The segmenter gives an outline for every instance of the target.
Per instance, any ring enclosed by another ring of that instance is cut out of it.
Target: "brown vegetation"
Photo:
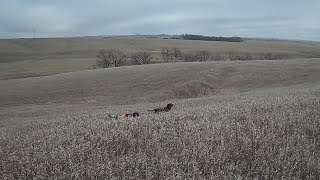
[[[119,50],[113,49],[104,49],[100,50],[97,56],[97,63],[96,63],[98,67],[107,68],[112,64],[115,66],[113,67],[119,67],[125,65],[126,65],[127,56],[126,53],[123,52]]]
[[[171,49],[167,48],[163,48],[161,52],[161,54],[162,58],[165,63],[170,62],[176,62],[181,61],[183,57],[183,53],[182,53],[181,49],[177,48],[173,48]]]
[[[153,58],[151,54],[152,53],[146,52],[137,52],[133,54],[132,54],[131,58],[132,58],[134,64],[139,65],[145,64],[149,64]]]
[[[0,178],[5,179],[320,179],[320,173],[320,84],[320,59],[235,61],[192,63],[172,63],[102,69],[61,74],[43,77],[7,80],[0,80]],[[139,112],[139,117],[118,121],[108,118],[107,111],[117,114],[125,112]],[[170,111],[157,114],[146,111],[155,107],[160,107],[169,103],[175,104]]]
[[[267,42],[261,41],[249,41],[238,43],[228,42],[176,40],[152,39],[140,39],[129,37],[108,38],[100,37],[89,37],[85,38],[61,38],[39,39],[22,39],[0,40],[0,79],[12,79],[26,77],[34,77],[82,70],[93,69],[92,65],[96,63],[97,52],[102,49],[116,49],[129,54],[141,51],[151,53],[154,58],[153,64],[165,61],[160,54],[163,47],[169,50],[176,48],[180,49],[183,54],[192,54],[199,51],[206,51],[211,54],[213,60],[229,60],[228,52],[235,52],[248,53],[256,59],[265,59],[263,56],[259,58],[260,54],[270,53],[274,56],[280,55],[285,56],[279,59],[287,59],[286,57],[291,59],[308,58],[315,58],[320,57],[320,46],[301,43],[272,41]],[[177,61],[172,58],[166,61],[168,62]],[[129,65],[129,61],[125,63]],[[181,59],[179,61],[185,61]]]
[[[187,100],[175,101],[176,106],[170,112],[159,115],[152,115],[144,113],[140,117],[121,121],[117,121],[106,119],[105,108],[89,107],[74,110],[70,113],[71,108],[62,115],[53,114],[38,117],[28,122],[2,127],[0,166],[0,174],[5,179],[21,178],[26,179],[30,178],[87,179],[98,178],[167,179],[282,179],[319,179],[320,175],[320,153],[320,122],[319,103],[320,87],[316,86],[307,90],[296,88],[275,89],[270,91],[265,91]],[[137,109],[141,110],[158,105],[156,104],[139,104],[115,107],[113,111],[119,112],[125,109]],[[28,115],[35,117],[35,110]],[[27,114],[23,112],[22,117],[27,118]]]
[[[290,57],[286,54],[261,53],[254,56],[247,52],[228,52],[228,59],[218,54],[211,55],[208,51],[202,50],[198,51],[194,53],[184,53],[181,49],[177,48],[173,48],[171,49],[167,48],[163,48],[161,54],[163,62],[167,63],[170,62],[181,62],[179,61],[188,62],[194,62],[217,61],[223,61],[227,60],[234,61],[260,60],[272,60],[287,59]],[[110,67],[111,62],[115,62],[112,64],[116,64],[117,61],[113,60],[113,58],[117,60],[117,56],[112,55],[124,54],[123,58],[120,62],[126,62],[127,55],[119,50],[110,50],[103,50],[99,51],[97,63],[98,67],[106,68]],[[133,60],[133,64],[138,65],[149,64],[153,58],[152,54],[148,52],[142,51],[131,54],[131,59]],[[116,68],[120,65],[115,65]],[[120,64],[125,65],[125,63]]]

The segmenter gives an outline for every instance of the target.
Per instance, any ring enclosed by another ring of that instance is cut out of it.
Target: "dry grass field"
[[[313,59],[299,59],[267,61],[234,61],[191,63],[177,63],[159,64],[79,71],[40,77],[33,77],[18,79],[0,80],[0,178],[5,179],[320,179],[320,59]],[[141,117],[124,120],[114,120],[107,118],[107,110],[113,113],[120,113],[137,111],[141,113]],[[170,112],[154,114],[146,110],[162,106],[171,101],[175,105]],[[192,48],[192,44],[185,44],[182,49]],[[155,45],[150,50],[158,49],[163,45]],[[303,51],[295,50],[290,51],[298,55]],[[307,51],[317,51],[306,46]],[[228,48],[234,48],[234,43]]]
[[[98,51],[103,48],[117,48],[130,54],[137,51],[146,51],[151,52],[155,59],[152,60],[153,63],[161,61],[160,53],[163,48],[173,48],[177,47],[186,52],[194,52],[200,50],[204,50],[214,54],[219,54],[223,55],[232,52],[247,52],[253,54],[265,53],[284,54],[289,56],[289,58],[320,58],[320,45],[314,45],[305,43],[301,43],[272,41],[268,42],[260,41],[251,41],[239,43],[223,42],[196,41],[178,40],[153,39],[121,38],[86,37],[88,38],[60,38],[38,39],[20,39],[0,40],[0,79],[6,79],[42,76],[82,70],[86,70],[94,65]]]

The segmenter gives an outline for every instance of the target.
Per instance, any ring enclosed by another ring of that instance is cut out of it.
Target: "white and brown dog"
[[[129,118],[130,117],[138,117],[139,115],[139,113],[137,112],[135,112],[131,114],[119,114],[121,115],[110,114],[108,111],[108,114],[109,118],[117,120],[124,120]]]

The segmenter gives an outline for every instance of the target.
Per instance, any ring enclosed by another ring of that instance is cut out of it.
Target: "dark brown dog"
[[[170,111],[173,106],[173,105],[174,104],[171,103],[167,104],[167,106],[162,108],[156,108],[148,111],[154,111],[156,113],[162,112],[166,112]]]

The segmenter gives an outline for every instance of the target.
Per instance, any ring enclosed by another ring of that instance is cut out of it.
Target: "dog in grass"
[[[171,104],[170,102],[169,105],[168,103],[166,107],[157,108],[150,110],[147,111],[152,111],[156,113],[165,112],[169,112],[173,106],[172,102]]]
[[[114,114],[110,114],[108,111],[108,117],[112,119],[119,120],[124,120],[129,118],[130,117],[138,117],[140,114],[137,112],[131,113],[133,114],[127,114],[129,113],[125,114],[122,114],[118,115]]]
[[[118,115],[114,114],[110,114],[108,111],[108,117],[112,119],[119,120],[124,120],[129,118],[130,117],[137,117],[141,115],[137,112],[135,112],[131,114],[122,114]],[[157,108],[150,110],[147,111],[153,111],[155,113],[165,112],[169,112],[173,106],[173,105],[174,104],[170,103],[166,105],[166,107]]]

